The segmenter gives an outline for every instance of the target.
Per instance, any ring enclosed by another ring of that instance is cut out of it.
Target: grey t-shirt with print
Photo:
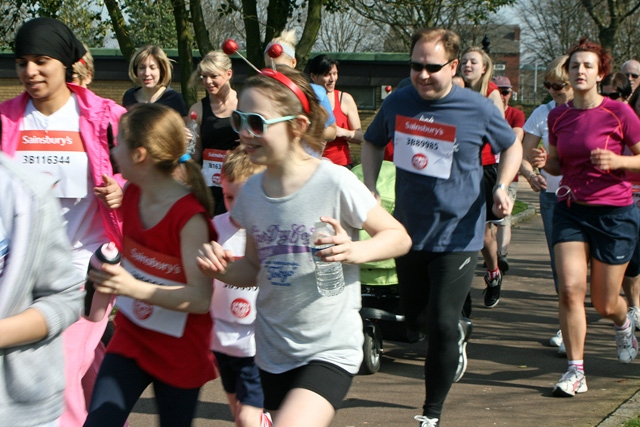
[[[293,194],[280,198],[269,198],[262,189],[263,174],[252,176],[240,191],[232,213],[255,243],[260,265],[257,281],[260,290],[257,302],[256,337],[256,362],[262,370],[276,374],[290,370],[316,360],[332,363],[353,374],[357,373],[362,359],[363,332],[360,315],[361,295],[358,266],[343,264],[346,288],[338,296],[324,297],[317,292],[315,277],[315,267],[310,250],[310,237],[321,215],[337,218],[353,240],[357,240],[359,230],[376,201],[363,184],[347,169],[324,160],[303,187]]]

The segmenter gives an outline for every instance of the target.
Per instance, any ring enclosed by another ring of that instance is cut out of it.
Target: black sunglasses
[[[435,73],[439,72],[442,68],[451,63],[455,59],[453,59],[444,64],[423,64],[419,62],[410,61],[409,63],[410,67],[413,71],[420,72],[424,69],[426,69],[428,73]]]
[[[626,78],[633,77],[631,78],[636,79],[640,77],[640,74],[632,73],[623,73],[628,77]]]
[[[505,96],[509,94],[510,92],[511,94],[511,89],[502,89],[501,88],[500,93]]]
[[[565,83],[561,83],[563,84],[556,83],[552,83],[544,80],[543,85],[547,90],[552,89],[556,91],[560,91],[561,90],[566,86],[569,84]]]
[[[609,98],[613,100],[616,100],[622,96],[622,94],[621,93],[616,91],[616,92],[607,93],[603,93],[602,95]]]

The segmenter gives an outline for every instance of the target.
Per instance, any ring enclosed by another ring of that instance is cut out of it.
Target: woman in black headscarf
[[[30,169],[34,176],[44,173],[54,176],[57,182],[54,191],[61,205],[68,238],[73,247],[74,266],[82,273],[86,273],[91,254],[103,243],[113,241],[121,248],[121,219],[116,208],[122,194],[120,177],[115,179],[109,153],[117,135],[119,118],[126,110],[113,101],[101,98],[90,91],[71,83],[73,70],[72,65],[86,53],[85,48],[66,25],[57,20],[49,18],[37,18],[23,24],[17,33],[15,41],[16,71],[25,91],[17,97],[0,104],[1,135],[0,146],[2,151]],[[85,396],[90,396],[98,366],[105,351],[99,341],[109,320],[105,318],[94,324],[83,317],[63,333],[65,364],[65,410],[59,424],[66,427],[82,426],[87,414]]]

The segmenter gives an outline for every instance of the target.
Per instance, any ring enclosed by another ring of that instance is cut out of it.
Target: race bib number
[[[184,285],[186,280],[180,259],[154,251],[130,239],[125,237],[123,267],[137,279],[143,281],[163,286]],[[123,296],[118,296],[116,303],[118,309],[133,323],[144,328],[179,338],[183,335],[188,314],[153,305],[146,302]]]
[[[208,186],[212,187],[221,187],[221,172],[222,164],[226,155],[227,151],[225,150],[209,149],[205,149],[203,155],[202,173]]]
[[[43,173],[53,176],[55,184],[53,188],[54,195],[59,198],[85,198],[88,194],[87,172],[88,168],[88,157],[84,148],[79,132],[66,131],[21,130],[15,159],[35,173]]]
[[[450,175],[456,146],[455,140],[456,128],[453,126],[422,121],[408,117],[397,116],[394,137],[394,162],[397,167],[406,171],[437,178],[448,179]]]

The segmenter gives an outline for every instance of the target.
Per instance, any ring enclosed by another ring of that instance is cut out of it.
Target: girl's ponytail
[[[183,161],[184,155],[179,162],[179,167],[182,169],[184,184],[188,186],[197,199],[206,210],[209,217],[213,217],[214,213],[214,202],[210,191],[205,182],[199,165],[189,156],[189,158]]]

